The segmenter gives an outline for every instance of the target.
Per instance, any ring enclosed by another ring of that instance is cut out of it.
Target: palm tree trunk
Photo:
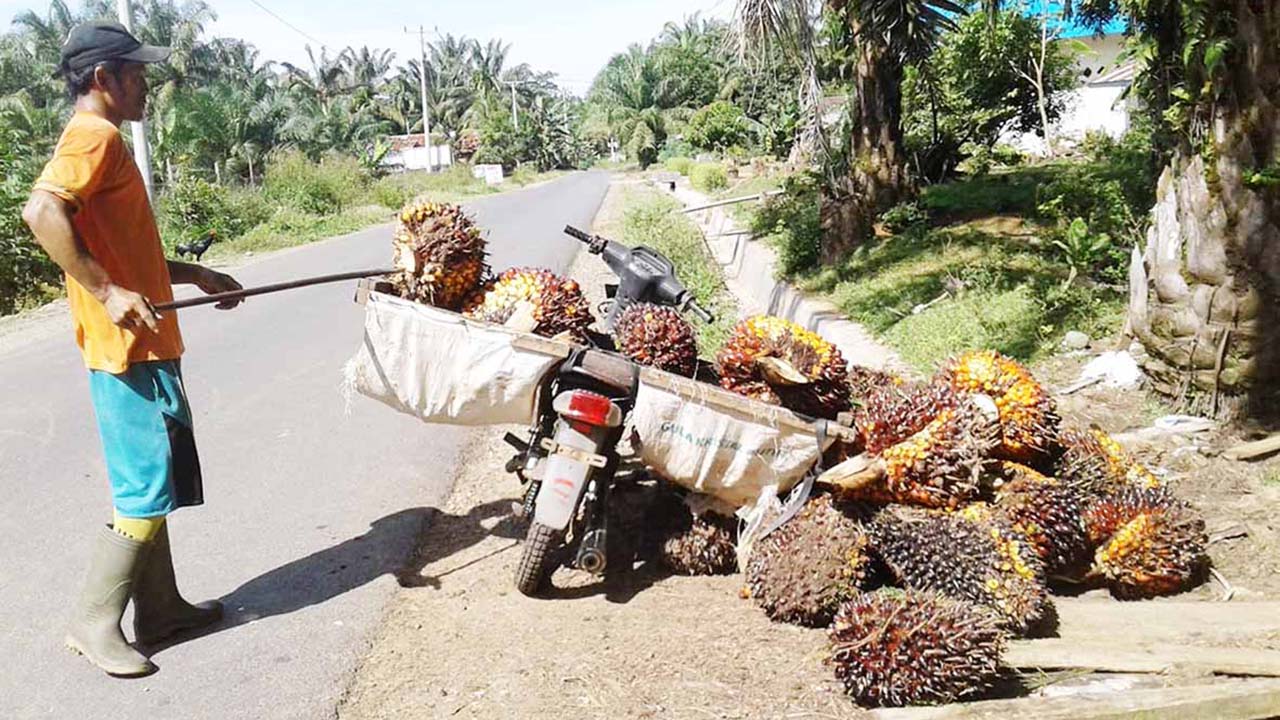
[[[863,42],[859,48],[855,70],[855,95],[853,99],[851,148],[849,173],[824,188],[820,212],[823,234],[821,251],[824,264],[835,262],[848,251],[870,239],[877,216],[913,192],[903,146],[901,88],[903,74],[901,66],[877,43]]]
[[[1275,411],[1280,375],[1280,183],[1256,179],[1259,169],[1280,169],[1280,15],[1280,0],[1219,0],[1217,12],[1235,13],[1239,59],[1232,71],[1230,89],[1213,113],[1208,152],[1199,152],[1187,144],[1177,148],[1162,174],[1144,254],[1135,250],[1130,276],[1129,326],[1145,348],[1144,365],[1156,389],[1179,400],[1185,409],[1227,418]]]

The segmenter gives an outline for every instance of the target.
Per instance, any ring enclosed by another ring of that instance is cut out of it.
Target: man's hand
[[[209,295],[243,289],[241,284],[229,275],[201,266],[192,281],[204,292]],[[243,298],[231,298],[218,303],[214,306],[219,309],[231,309],[243,302]]]
[[[157,322],[160,317],[145,297],[138,293],[115,285],[109,285],[103,303],[110,318],[118,327],[137,333],[144,327],[154,333],[158,331]]]

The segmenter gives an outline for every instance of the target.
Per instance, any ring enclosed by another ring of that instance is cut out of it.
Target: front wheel
[[[531,521],[516,574],[516,586],[521,594],[535,598],[549,583],[551,574],[554,570],[554,551],[559,545],[563,537],[563,532],[537,522]]]

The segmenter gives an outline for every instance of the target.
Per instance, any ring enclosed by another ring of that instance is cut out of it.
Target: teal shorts
[[[114,506],[120,516],[141,518],[163,516],[179,507],[203,504],[201,472],[193,435],[191,415],[182,381],[179,361],[133,363],[125,372],[118,375],[96,370],[90,371],[89,386],[104,452]]]

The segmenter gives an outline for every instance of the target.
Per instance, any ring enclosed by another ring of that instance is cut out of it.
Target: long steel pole
[[[155,201],[149,147],[147,137],[146,120],[130,122],[135,162],[143,179],[148,198],[154,207]],[[118,0],[117,8],[120,21],[131,34],[133,31],[132,10],[130,0]]]

